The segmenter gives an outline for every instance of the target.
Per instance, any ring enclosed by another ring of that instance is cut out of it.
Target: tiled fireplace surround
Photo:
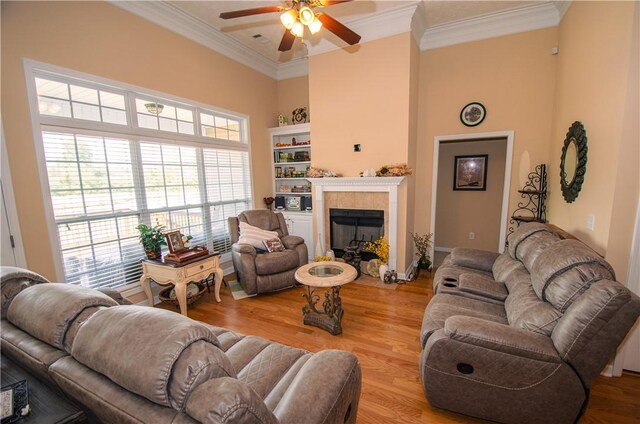
[[[313,185],[314,203],[314,214],[316,235],[322,243],[323,250],[330,246],[329,219],[329,208],[384,210],[384,233],[390,245],[389,264],[389,269],[397,269],[398,261],[398,228],[399,218],[398,189],[405,177],[340,177],[338,178],[309,178]],[[402,276],[405,270],[403,269],[397,271]]]

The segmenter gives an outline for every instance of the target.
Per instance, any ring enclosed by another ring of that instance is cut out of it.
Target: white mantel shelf
[[[390,269],[395,270],[397,265],[398,221],[398,187],[405,179],[404,175],[399,177],[341,177],[307,178],[313,185],[315,203],[314,212],[319,239],[324,251],[325,230],[324,192],[388,192],[389,230],[389,234],[385,235],[389,242],[390,247],[388,264]],[[405,273],[400,270],[398,274],[399,278],[405,278]]]

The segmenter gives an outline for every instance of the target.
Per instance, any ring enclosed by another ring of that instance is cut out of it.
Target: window
[[[125,90],[38,72],[34,80],[37,96],[46,168],[65,281],[90,287],[118,287],[137,282],[141,274],[140,260],[145,256],[135,227],[141,222],[151,225],[163,225],[169,230],[179,230],[193,236],[193,243],[206,245],[209,249],[224,253],[231,249],[226,219],[252,206],[248,148],[244,134],[245,119],[179,102],[152,97]],[[195,118],[206,115],[211,118],[213,134],[205,134]],[[91,121],[109,125],[98,128]]]

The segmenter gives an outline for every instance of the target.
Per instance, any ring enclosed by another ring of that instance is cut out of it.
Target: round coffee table
[[[339,294],[341,286],[354,280],[358,276],[355,268],[347,263],[334,261],[316,262],[304,265],[295,272],[295,279],[302,284],[307,286],[308,293],[303,295],[309,303],[302,308],[305,325],[312,325],[323,329],[334,335],[342,334],[341,320],[344,312]],[[316,288],[331,288],[331,292],[326,290],[322,313],[315,306],[321,298],[314,293]]]

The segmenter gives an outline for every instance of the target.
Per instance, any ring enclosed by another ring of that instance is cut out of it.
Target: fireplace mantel
[[[389,215],[388,219],[389,227],[389,234],[385,234],[390,246],[389,259],[389,269],[395,270],[397,265],[398,243],[398,187],[405,179],[404,175],[400,177],[340,177],[318,178],[306,178],[312,183],[313,187],[315,204],[314,213],[318,235],[323,251],[325,240],[325,224],[327,217],[325,217],[325,210],[324,192],[388,192],[388,207]],[[398,272],[401,278],[404,273]]]

